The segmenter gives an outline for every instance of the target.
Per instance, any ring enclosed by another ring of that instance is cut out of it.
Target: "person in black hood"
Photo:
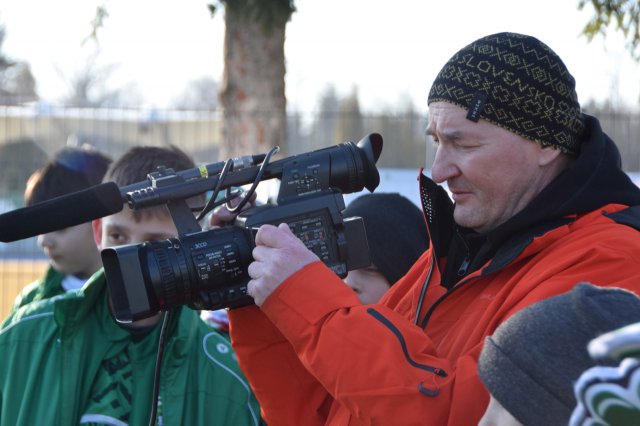
[[[393,284],[404,275],[426,249],[428,241],[426,228],[421,210],[411,201],[398,193],[381,193],[363,194],[351,201],[343,212],[344,217],[357,216],[363,218],[371,260],[371,264],[367,267],[349,271],[344,280],[358,295],[363,304],[376,303]]]
[[[263,225],[256,233],[248,292],[258,305],[230,311],[231,335],[240,363],[264,409],[264,420],[271,424],[400,424],[396,413],[402,413],[402,424],[443,425],[477,425],[489,402],[489,395],[478,376],[477,363],[485,338],[513,314],[534,303],[572,290],[579,282],[640,292],[640,191],[621,169],[619,151],[594,118],[581,112],[573,77],[557,54],[534,36],[512,33],[498,33],[479,38],[454,54],[436,77],[429,93],[429,121],[427,133],[438,147],[430,177],[420,176],[420,193],[430,241],[429,248],[376,305],[363,305],[342,283],[285,225]],[[563,424],[551,412],[540,424]],[[440,186],[446,182],[452,197]],[[289,389],[300,390],[293,397]]]

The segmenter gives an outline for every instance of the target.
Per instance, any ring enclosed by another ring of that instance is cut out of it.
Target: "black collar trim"
[[[640,231],[640,206],[633,206],[617,212],[610,214],[603,212],[603,215],[613,220],[617,223],[629,226],[639,231]]]
[[[514,237],[506,241],[498,250],[488,266],[482,270],[481,275],[485,276],[496,272],[505,267],[515,260],[524,250],[528,246],[532,243],[534,238],[538,237],[545,234],[550,231],[566,225],[574,221],[574,218],[559,218],[539,225],[522,234],[515,235]]]

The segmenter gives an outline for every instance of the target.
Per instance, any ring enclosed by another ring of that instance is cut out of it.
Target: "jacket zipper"
[[[427,311],[420,327],[424,329],[433,311],[437,305],[460,286],[475,278],[475,276],[459,283],[449,290],[432,304]],[[431,259],[431,264],[425,281],[422,288],[414,322],[418,326],[419,315],[422,308],[423,300],[426,294],[426,290],[429,282],[434,264],[435,252]],[[462,241],[466,251],[466,255],[457,272],[458,276],[462,277],[466,275],[470,262],[470,250],[464,238],[460,234],[458,229],[456,232]]]
[[[458,270],[458,276],[462,277],[462,276],[466,275],[466,273],[470,263],[470,260],[468,256],[463,260],[463,262]]]
[[[466,241],[462,236],[459,231],[459,229],[456,229],[456,233],[457,233],[465,248],[466,252],[465,258],[464,259],[457,272],[458,276],[461,277],[465,276],[467,272],[470,262],[470,250],[468,245]]]
[[[480,274],[472,277],[467,278],[466,280],[462,281],[449,290],[444,294],[437,299],[429,308],[426,313],[421,324],[420,325],[423,330],[425,329],[430,317],[435,309],[443,300],[449,296],[455,291],[467,283],[480,277]]]
[[[431,261],[429,269],[427,275],[423,284],[418,303],[415,316],[414,323],[418,326],[419,317],[421,309],[422,311],[422,306],[426,292],[432,273],[435,261],[435,253],[434,256],[431,256]]]

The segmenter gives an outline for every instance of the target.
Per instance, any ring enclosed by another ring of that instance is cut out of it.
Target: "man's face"
[[[488,122],[483,120],[476,122],[466,119],[467,110],[445,102],[433,102],[429,108],[429,123],[427,131],[437,145],[436,155],[432,168],[432,179],[438,183],[446,182],[455,202],[454,219],[458,225],[484,233],[503,223],[520,211],[548,184],[553,177],[548,169],[549,158],[558,156],[558,152],[551,152],[552,148],[545,148]]]
[[[147,241],[154,241],[177,237],[177,230],[170,216],[168,215],[157,214],[146,216],[140,221],[136,221],[131,209],[125,206],[122,211],[114,215],[108,216],[94,222],[94,230],[96,241],[101,249],[109,247],[127,244],[135,244]]]

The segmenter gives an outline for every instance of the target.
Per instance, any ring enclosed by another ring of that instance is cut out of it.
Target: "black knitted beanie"
[[[606,332],[640,321],[640,298],[632,292],[615,288],[602,288],[581,282],[570,292],[544,300],[519,311],[498,327],[492,336],[486,338],[478,363],[478,374],[488,390],[508,412],[524,425],[566,425],[576,404],[573,389],[574,383],[583,372],[594,364],[587,351],[587,345],[594,338]]]
[[[460,50],[446,63],[437,76],[431,88],[428,98],[428,103],[443,101],[458,105],[468,111],[467,118],[476,122],[481,118],[518,135],[546,146],[553,146],[568,154],[578,155],[584,124],[575,89],[575,80],[557,54],[546,45],[534,37],[513,33],[498,33],[481,38]]]
[[[359,216],[363,218],[372,261],[375,266],[385,277],[389,283],[393,284],[404,275],[418,258],[428,247],[428,236],[424,219],[421,210],[408,199],[397,193],[373,193],[360,196],[352,201],[344,211],[344,217]]]

